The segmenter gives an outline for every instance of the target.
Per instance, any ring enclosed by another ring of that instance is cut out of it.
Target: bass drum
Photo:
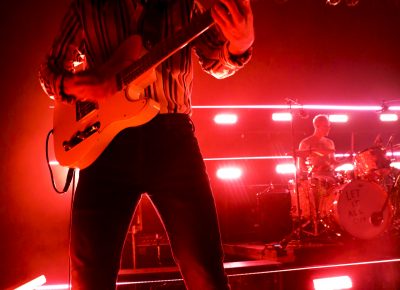
[[[361,239],[371,239],[380,235],[388,228],[391,222],[393,211],[392,204],[388,201],[382,215],[379,214],[386,202],[387,194],[382,187],[375,183],[362,180],[355,180],[348,183],[333,188],[326,196],[322,198],[320,205],[320,217],[328,223],[334,223],[339,226],[342,230],[355,237]]]

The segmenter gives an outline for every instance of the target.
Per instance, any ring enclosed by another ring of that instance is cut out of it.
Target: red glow
[[[341,114],[339,115],[329,115],[329,121],[333,123],[344,123],[348,122],[349,117],[348,116],[348,115]]]
[[[49,162],[52,170],[53,172],[53,177],[54,175],[56,185],[61,189],[61,188],[65,183],[65,182],[69,168],[59,165],[59,162],[55,160],[50,160]],[[75,171],[75,186],[76,188],[79,178],[79,169],[76,168]]]
[[[400,156],[400,151],[396,151],[394,152],[390,152],[386,153],[386,156],[390,156],[389,157],[391,156],[393,157],[396,156]]]
[[[381,111],[383,110],[382,106],[377,106],[355,105],[329,105],[311,104],[309,105],[295,105],[291,106],[287,105],[226,105],[214,106],[210,105],[198,106],[193,106],[194,109],[287,109],[298,109],[321,110],[326,110],[349,111]],[[393,106],[389,107],[389,111],[400,111],[400,106]]]
[[[293,157],[291,156],[282,156],[275,155],[271,156],[248,156],[228,157],[212,157],[204,158],[205,161],[222,161],[241,160],[264,160],[283,159],[290,159]]]
[[[34,290],[56,290],[71,289],[70,286],[71,285],[65,284],[56,284],[54,285],[46,285],[34,288]]]
[[[223,180],[230,180],[239,179],[242,175],[242,170],[238,167],[225,167],[217,170],[217,177]]]
[[[294,164],[292,163],[288,163],[284,164],[278,164],[276,167],[276,172],[279,174],[294,174],[296,172],[296,168]]]
[[[393,122],[398,121],[398,115],[396,114],[380,114],[380,116],[379,117],[382,122]]]
[[[393,162],[389,165],[392,167],[400,170],[400,162]]]
[[[340,276],[338,277],[333,277],[327,278],[315,279],[313,280],[314,288],[316,290],[334,290],[347,289],[351,289],[353,285],[352,286],[352,281],[350,277],[348,276]]]
[[[42,275],[14,289],[15,290],[31,290],[36,288],[46,283],[46,279],[44,275]]]
[[[292,114],[290,113],[273,113],[272,116],[272,120],[275,121],[291,121],[292,119]]]
[[[214,122],[217,124],[236,124],[238,120],[238,116],[235,114],[219,114],[214,117]]]
[[[343,164],[335,168],[335,171],[349,171],[354,170],[354,165],[350,163],[345,163],[347,164]]]

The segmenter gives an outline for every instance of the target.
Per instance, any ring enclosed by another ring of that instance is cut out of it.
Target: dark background
[[[256,40],[253,59],[247,67],[227,80],[216,80],[205,74],[197,66],[193,100],[193,105],[252,105],[285,104],[285,98],[293,98],[302,104],[379,105],[385,102],[391,105],[400,105],[400,7],[397,1],[363,0],[355,7],[347,7],[344,2],[335,7],[326,5],[324,0],[290,0],[282,4],[272,0],[254,0],[253,7],[255,16]],[[68,270],[68,229],[70,202],[70,193],[60,196],[53,192],[45,159],[45,136],[52,126],[51,100],[42,92],[36,73],[57,31],[68,1],[29,0],[2,2],[0,12],[0,47],[2,96],[0,100],[2,132],[0,146],[1,181],[0,194],[0,288],[16,285],[45,273],[50,283],[66,283]],[[219,110],[194,109],[193,115],[204,157],[227,157],[281,155],[290,154],[293,144],[312,132],[311,121],[314,114],[335,112],[307,111],[308,118],[295,117],[293,134],[289,123],[279,124],[270,121],[272,110],[234,110],[239,116],[240,123],[227,129],[213,125],[212,118]],[[350,123],[334,125],[331,134],[340,153],[349,152],[351,136],[355,137],[355,151],[370,147],[378,133],[385,143],[393,133],[395,143],[400,143],[399,122],[384,124],[379,122],[377,112],[347,112],[350,116]],[[222,164],[211,161],[207,163],[217,199],[232,200],[236,203],[254,201],[254,194],[269,182],[286,183],[287,179],[273,175],[277,160],[269,161],[242,161],[247,170],[240,184],[221,184],[215,177],[215,169]],[[61,169],[57,168],[57,182],[62,183]],[[221,216],[226,216],[221,205]],[[246,208],[252,212],[252,204]]]

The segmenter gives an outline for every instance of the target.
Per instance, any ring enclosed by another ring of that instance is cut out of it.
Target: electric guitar
[[[73,98],[66,100],[55,100],[53,121],[54,145],[55,156],[60,165],[69,167],[82,169],[93,163],[117,134],[123,129],[144,124],[156,116],[160,109],[159,105],[155,100],[141,97],[142,90],[155,81],[155,68],[165,60],[215,24],[209,10],[190,22],[190,25],[178,32],[173,37],[160,42],[150,51],[143,54],[142,42],[140,36],[134,35],[123,42],[110,59],[101,69],[115,72],[115,77],[120,86],[124,88],[110,97],[102,98],[97,101],[81,101]]]

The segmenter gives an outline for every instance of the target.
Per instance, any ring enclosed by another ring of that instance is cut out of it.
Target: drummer
[[[314,132],[312,135],[305,138],[299,143],[298,157],[297,161],[300,174],[300,178],[304,179],[311,178],[315,178],[329,182],[334,182],[334,168],[338,163],[336,160],[334,155],[335,151],[335,144],[331,139],[327,137],[330,131],[331,124],[327,115],[318,114],[320,115],[315,116],[313,120]]]

